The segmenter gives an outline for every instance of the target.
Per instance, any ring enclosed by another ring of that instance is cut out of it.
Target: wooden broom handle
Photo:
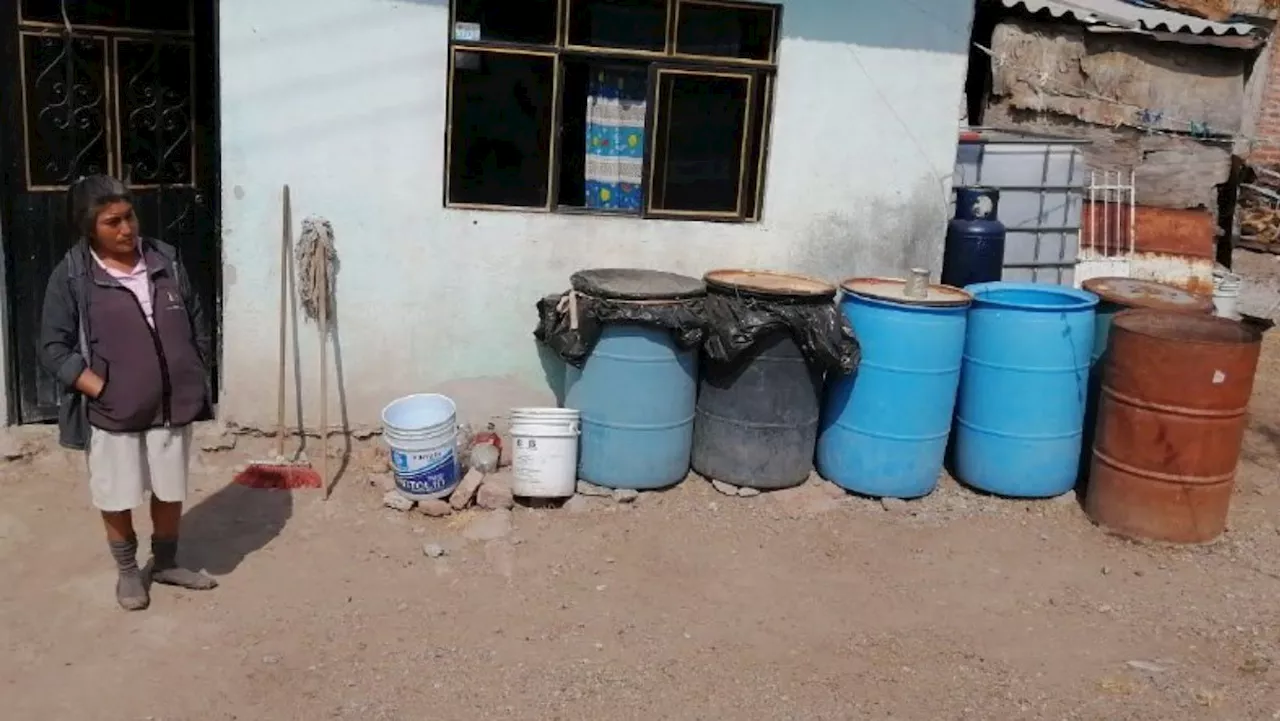
[[[319,306],[320,370],[320,421],[321,449],[320,470],[323,498],[329,500],[328,452],[329,446],[328,421],[328,391],[327,356],[329,291],[328,286],[328,245],[323,245],[319,248],[318,297]]]
[[[281,246],[278,356],[277,421],[277,458],[284,458],[285,423],[286,345],[287,328],[288,288],[291,220],[291,211],[290,188],[286,183],[283,188],[282,235]]]

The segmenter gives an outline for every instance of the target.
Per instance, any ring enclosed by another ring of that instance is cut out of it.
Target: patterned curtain
[[[587,100],[586,161],[585,175],[586,207],[615,210],[638,210],[641,204],[642,172],[644,149],[644,130],[646,114],[647,78],[644,74],[625,70],[599,69],[592,72]]]

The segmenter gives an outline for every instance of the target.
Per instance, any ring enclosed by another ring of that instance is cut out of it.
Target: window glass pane
[[[455,0],[455,24],[453,31],[455,40],[475,40],[550,45],[556,42],[558,0],[521,0],[514,2],[507,0]]]
[[[776,13],[774,8],[766,6],[756,7],[691,1],[680,3],[677,33],[676,51],[683,54],[702,55],[766,61],[771,59],[775,34],[774,28]]]
[[[549,56],[464,50],[456,50],[453,70],[449,169],[449,203],[532,207],[547,206],[552,122],[554,58]]]
[[[641,210],[649,76],[647,62],[626,60],[574,59],[564,60],[563,103],[561,111],[560,157],[558,203],[561,207],[587,208],[596,211],[637,214]]]
[[[657,112],[649,194],[651,211],[694,213],[737,214],[741,212],[740,191],[743,185],[744,159],[743,139],[747,129],[747,107],[753,84],[750,75],[658,71]]]
[[[766,168],[769,132],[771,119],[773,76],[758,76],[754,86],[752,105],[751,133],[747,158],[747,180],[744,199],[745,206],[744,215],[747,219],[756,220],[760,218],[762,210],[764,176]]]
[[[23,20],[63,25],[62,9],[65,3],[67,19],[72,25],[87,25],[182,32],[190,32],[192,0],[65,0],[20,0]]]
[[[569,18],[568,43],[574,45],[661,52],[666,50],[667,20],[667,0],[569,0]]]

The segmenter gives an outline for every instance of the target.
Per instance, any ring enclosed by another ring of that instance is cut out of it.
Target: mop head
[[[307,317],[315,321],[320,320],[320,303],[327,303],[327,317],[331,320],[334,316],[333,299],[338,265],[332,225],[328,220],[313,216],[305,219],[302,223],[301,235],[296,250],[299,297]],[[327,291],[322,299],[320,277],[321,267],[327,267],[324,287]],[[327,259],[327,263],[322,266],[322,259]]]

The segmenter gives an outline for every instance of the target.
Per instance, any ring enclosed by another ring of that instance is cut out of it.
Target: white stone
[[[386,493],[383,498],[383,506],[397,511],[406,512],[414,508],[415,502],[405,497],[398,492],[393,490]]]

